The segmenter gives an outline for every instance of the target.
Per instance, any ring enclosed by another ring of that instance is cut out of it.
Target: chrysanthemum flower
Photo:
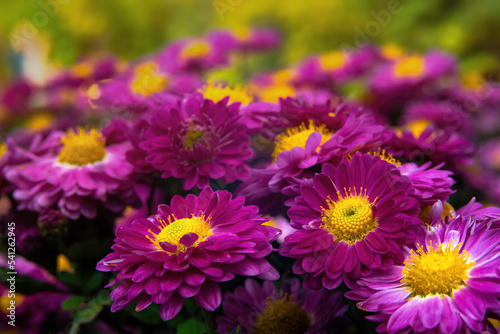
[[[423,100],[412,103],[408,106],[404,113],[403,120],[403,124],[409,124],[417,121],[424,120],[428,121],[441,129],[451,132],[456,132],[468,137],[472,134],[472,124],[471,120],[472,116],[464,111],[460,106],[446,101]]]
[[[161,306],[161,316],[165,321],[173,318],[180,310],[185,298],[193,297],[204,308],[211,311],[215,310],[221,303],[221,294],[218,283],[231,280],[237,274],[275,280],[279,277],[278,272],[263,258],[273,250],[270,242],[276,239],[279,234],[275,228],[262,225],[265,221],[258,213],[258,208],[254,206],[243,206],[245,200],[241,197],[231,199],[231,194],[226,191],[214,191],[207,186],[201,192],[199,196],[189,195],[185,198],[174,196],[170,205],[160,205],[156,214],[147,219],[137,219],[128,227],[117,228],[115,243],[112,247],[114,251],[98,263],[97,269],[103,271],[115,271],[119,272],[115,281],[109,285],[120,283],[110,295],[114,303],[111,309],[113,312],[125,308],[138,297],[137,311],[144,309],[153,302]]]
[[[201,82],[199,78],[190,74],[173,74],[163,70],[157,59],[149,59],[133,66],[121,75],[110,80],[95,84],[90,87],[87,92],[88,97],[92,105],[105,109],[109,108],[140,113],[144,112],[150,105],[150,98],[155,94],[163,92],[169,92],[176,95],[182,95],[186,93],[190,93],[201,86]]]
[[[388,152],[395,156],[401,156],[411,161],[418,161],[418,159],[423,159],[423,161],[431,161],[435,164],[446,163],[448,168],[455,168],[459,165],[472,165],[472,157],[476,150],[474,144],[464,137],[457,133],[439,129],[430,122],[424,120],[420,120],[411,123],[396,131],[392,139],[388,142],[386,147]]]
[[[80,128],[76,131],[70,130],[66,133],[54,132],[39,145],[46,148],[43,153],[37,154],[37,149],[26,153],[31,158],[21,165],[4,167],[5,178],[16,187],[13,193],[13,197],[18,203],[18,209],[40,212],[47,208],[56,207],[66,216],[72,219],[76,219],[81,215],[93,219],[97,213],[98,204],[102,203],[107,209],[118,213],[127,205],[137,205],[137,199],[134,189],[136,178],[131,164],[126,161],[125,152],[131,147],[128,142],[117,143],[107,146],[106,141],[101,132],[95,129],[88,129]]]
[[[194,187],[202,188],[208,185],[210,179],[220,179],[224,182],[232,182],[245,179],[249,176],[249,167],[243,162],[252,156],[249,138],[245,125],[241,123],[240,116],[238,110],[240,104],[227,105],[228,97],[217,103],[204,99],[202,94],[197,92],[184,99],[176,108],[158,108],[152,111],[148,126],[145,130],[143,141],[138,146],[147,153],[145,160],[156,170],[162,172],[162,178],[174,177],[184,180],[184,189],[190,189]]]
[[[500,274],[498,270],[500,263],[500,232],[498,222],[489,220],[479,223],[470,218],[459,216],[447,223],[442,222],[427,228],[417,241],[416,248],[407,252],[404,265],[398,265],[387,271],[374,271],[371,276],[363,278],[357,283],[362,287],[346,294],[347,297],[360,301],[357,306],[366,311],[377,313],[366,318],[381,323],[376,331],[386,333],[478,333],[492,328],[487,318],[499,319],[500,310]]]
[[[402,176],[394,166],[376,157],[356,153],[350,161],[346,158],[336,167],[324,163],[321,173],[302,183],[300,189],[300,196],[294,201],[298,204],[287,211],[293,226],[299,230],[286,238],[280,249],[281,255],[298,259],[293,268],[296,274],[309,274],[304,281],[306,287],[317,289],[322,286],[331,289],[337,287],[343,280],[350,289],[356,286],[355,280],[377,269],[390,269],[394,263],[401,263],[403,259],[402,247],[413,241],[414,236],[410,230],[411,226],[421,224],[417,217],[419,212],[417,200],[409,196],[412,190],[410,179]]]
[[[257,29],[246,27],[237,27],[229,32],[232,37],[236,40],[235,50],[245,52],[251,52],[266,51],[277,47],[281,42],[279,34],[276,31],[267,29]]]
[[[328,333],[335,324],[346,313],[348,306],[343,303],[343,297],[341,292],[333,292],[323,289],[318,291],[308,290],[301,291],[300,282],[297,278],[284,281],[279,291],[275,283],[265,280],[261,286],[253,279],[248,278],[245,282],[245,286],[236,288],[234,292],[225,294],[223,301],[224,316],[219,316],[215,319],[218,324],[217,331],[223,334],[232,332],[236,327],[240,326],[239,333],[271,333],[282,334],[298,333],[303,334],[312,333],[317,334]]]
[[[294,82],[295,86],[309,86],[328,89],[344,83],[349,79],[353,79],[362,75],[367,72],[379,57],[378,50],[370,46],[356,51],[338,50],[308,59],[298,66]]]

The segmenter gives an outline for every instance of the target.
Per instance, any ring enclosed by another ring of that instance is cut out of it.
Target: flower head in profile
[[[155,170],[160,171],[163,178],[174,177],[184,180],[184,189],[190,189],[194,187],[202,188],[208,185],[210,179],[220,179],[224,182],[231,182],[246,179],[249,175],[249,168],[244,162],[252,156],[249,137],[245,126],[241,121],[238,109],[240,104],[234,104],[227,105],[228,97],[216,103],[211,100],[205,99],[201,93],[197,92],[186,98],[174,108],[163,108],[159,107],[151,112],[148,125],[144,131],[144,137],[139,147],[146,152],[145,159]]]
[[[12,195],[18,203],[18,209],[41,212],[48,208],[57,207],[63,215],[71,219],[76,219],[81,215],[90,218],[96,217],[99,204],[114,212],[118,212],[124,209],[126,205],[136,205],[138,200],[134,190],[134,186],[137,178],[132,165],[126,161],[125,153],[131,145],[126,141],[106,145],[106,139],[100,130],[92,128],[88,129],[80,127],[76,130],[70,129],[65,133],[58,131],[53,132],[41,143],[31,145],[29,150],[24,154],[30,158],[19,165],[6,166],[4,170],[5,178],[16,187]],[[40,137],[35,137],[34,142],[39,141]],[[14,148],[19,151],[23,149]]]
[[[343,281],[350,288],[355,287],[357,279],[377,269],[390,269],[394,263],[401,263],[403,259],[402,248],[415,239],[409,228],[420,223],[416,216],[419,212],[417,200],[409,195],[412,190],[411,181],[405,177],[392,165],[378,157],[356,153],[350,161],[346,158],[336,167],[324,163],[321,173],[302,183],[300,187],[300,194],[294,201],[298,204],[287,210],[293,226],[297,231],[287,237],[279,249],[281,255],[298,259],[293,268],[296,274],[309,274],[304,281],[306,287],[317,289],[323,286],[329,289],[335,288]]]
[[[459,215],[447,224],[441,221],[426,228],[422,228],[423,232],[417,240],[415,248],[407,249],[405,264],[394,266],[390,271],[376,271],[358,282],[361,287],[345,295],[359,301],[358,307],[366,311],[377,313],[366,318],[380,323],[377,332],[398,333],[408,332],[419,333],[478,333],[492,328],[487,318],[499,319],[500,309],[500,274],[498,270],[500,263],[500,232],[498,222],[490,219],[479,223],[469,217]]]
[[[230,281],[236,274],[274,280],[279,277],[278,272],[263,258],[273,250],[271,244],[279,235],[278,230],[272,227],[262,225],[265,221],[258,213],[258,208],[254,206],[244,206],[244,199],[240,197],[231,200],[231,194],[226,191],[214,191],[206,186],[197,197],[191,194],[183,198],[177,195],[172,198],[171,205],[159,205],[157,214],[145,219],[137,219],[128,227],[117,228],[115,243],[112,247],[113,251],[97,264],[97,269],[103,271],[118,271],[118,276],[110,285],[119,284],[110,295],[114,303],[111,309],[114,312],[125,308],[138,298],[136,311],[140,311],[152,303],[161,304],[161,317],[165,320],[171,319],[180,311],[185,298],[193,297],[204,308],[211,311],[215,310],[221,303],[221,294],[218,282]]]
[[[281,334],[298,333],[302,334],[313,333],[317,334],[326,333],[337,323],[342,324],[338,319],[346,313],[348,306],[343,301],[342,292],[334,292],[323,289],[317,291],[311,290],[301,291],[299,279],[295,279],[284,281],[279,291],[275,283],[265,280],[261,286],[254,279],[248,278],[245,282],[244,287],[237,287],[234,293],[228,293],[224,295],[223,302],[224,315],[216,318],[219,333],[231,333],[236,327],[240,325],[240,333],[272,333]]]

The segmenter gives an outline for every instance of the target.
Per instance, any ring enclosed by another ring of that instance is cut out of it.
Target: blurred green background
[[[54,64],[65,65],[73,63],[82,55],[98,52],[112,52],[127,60],[136,58],[160,48],[167,43],[176,39],[203,34],[214,28],[231,28],[243,26],[260,26],[276,28],[283,34],[284,45],[276,53],[262,61],[269,68],[291,64],[309,54],[337,49],[342,45],[356,46],[356,42],[396,43],[408,49],[420,51],[435,48],[452,52],[461,58],[464,67],[486,72],[498,70],[500,51],[500,39],[496,37],[500,27],[500,0],[469,1],[465,0],[352,0],[348,1],[332,0],[293,0],[283,1],[261,0],[108,0],[104,1],[86,0],[3,0],[1,4],[0,25],[0,80],[16,74],[16,51],[24,35],[40,37],[49,42],[43,47],[47,56]]]

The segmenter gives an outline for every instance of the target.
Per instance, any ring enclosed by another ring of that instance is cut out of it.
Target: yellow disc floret
[[[461,243],[453,245],[453,242],[433,246],[432,240],[426,253],[421,245],[416,252],[412,250],[409,257],[405,260],[405,266],[402,272],[404,276],[401,280],[401,283],[405,284],[412,297],[418,296],[425,297],[429,295],[452,296],[454,290],[458,290],[465,285],[470,269],[474,267],[475,263],[469,260],[470,255],[464,250],[460,252]]]
[[[320,56],[319,60],[322,69],[328,71],[332,71],[340,68],[346,63],[347,59],[343,51],[338,50],[324,55]]]
[[[62,150],[60,151],[58,161],[62,163],[81,166],[97,162],[103,160],[106,154],[105,145],[105,139],[102,135],[101,132],[95,129],[85,130],[84,128],[80,127],[77,132],[70,130],[60,139],[63,146]]]
[[[396,77],[417,77],[421,75],[424,71],[425,67],[423,58],[419,56],[411,56],[402,59],[395,64],[394,69],[394,73]]]
[[[312,324],[311,319],[308,315],[296,302],[292,301],[292,296],[286,293],[283,299],[277,299],[269,297],[267,303],[266,307],[258,316],[254,325],[254,333],[259,334],[302,334],[307,333],[310,329]]]
[[[278,156],[281,152],[290,150],[297,147],[305,148],[306,143],[310,135],[315,132],[319,132],[322,137],[321,141],[321,145],[331,138],[332,132],[323,125],[316,125],[313,121],[309,121],[308,126],[304,123],[297,127],[290,128],[286,130],[278,135],[275,141],[275,147],[272,155],[275,161]]]
[[[241,86],[237,85],[233,88],[229,86],[223,86],[217,83],[209,83],[208,85],[199,90],[203,94],[205,99],[209,99],[216,103],[220,101],[229,96],[228,104],[235,102],[239,102],[243,105],[247,105],[252,102],[252,98],[250,94],[246,88]]]
[[[210,45],[205,41],[203,40],[193,40],[185,46],[182,50],[180,55],[181,59],[186,60],[200,58],[210,53],[211,49]]]
[[[420,206],[420,213],[418,217],[423,223],[425,225],[429,225],[430,221],[429,221],[432,208],[432,206],[428,205],[430,206]],[[443,205],[443,213],[442,211],[441,219],[444,221],[447,216],[451,219],[455,217],[456,215],[454,208],[448,202],[444,202]]]
[[[135,72],[135,76],[131,84],[131,88],[134,93],[138,95],[147,96],[160,91],[167,85],[167,78],[164,74],[160,73],[157,64],[153,62],[147,62],[136,67]]]
[[[293,97],[295,96],[295,90],[292,86],[285,84],[277,84],[264,89],[261,94],[261,100],[265,102],[278,103],[280,98]]]
[[[356,188],[353,189],[349,188],[345,193],[345,198],[341,195],[340,191],[337,192],[338,200],[334,201],[330,199],[327,200],[329,207],[323,209],[322,217],[323,225],[334,237],[338,241],[342,241],[351,244],[361,240],[378,226],[377,220],[373,218],[372,207],[377,199],[370,203],[369,199],[366,193],[366,189],[360,188],[358,193]]]
[[[154,237],[146,236],[155,246],[159,250],[164,250],[159,243],[166,242],[177,247],[176,253],[168,253],[171,254],[178,254],[187,250],[187,246],[180,243],[180,239],[184,236],[190,233],[196,234],[199,238],[190,247],[195,247],[207,237],[213,234],[210,228],[210,218],[206,220],[204,216],[193,216],[190,218],[177,219],[172,215],[168,217],[168,224],[162,219],[157,217],[160,223],[161,232],[157,235],[150,230],[149,231]]]
[[[5,143],[3,142],[1,143],[0,144],[0,161],[7,151],[7,147]]]

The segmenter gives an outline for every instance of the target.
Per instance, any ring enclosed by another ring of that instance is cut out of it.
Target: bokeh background
[[[500,28],[500,2],[496,0],[469,1],[465,0],[353,0],[349,1],[333,0],[297,0],[281,1],[259,0],[112,0],[102,1],[80,0],[3,0],[0,13],[0,80],[16,75],[26,70],[26,57],[40,66],[39,76],[43,77],[42,64],[58,67],[70,65],[84,55],[99,53],[113,53],[126,60],[131,60],[158,49],[173,40],[204,34],[212,29],[252,26],[271,27],[281,32],[284,45],[275,52],[254,58],[249,66],[252,71],[289,65],[298,61],[307,55],[370,42],[383,44],[394,43],[410,50],[440,49],[454,53],[460,58],[462,71],[478,71],[493,79],[498,78],[500,41],[496,36]],[[237,81],[242,79],[241,73],[220,73],[222,79]],[[31,43],[23,43],[26,35]]]

